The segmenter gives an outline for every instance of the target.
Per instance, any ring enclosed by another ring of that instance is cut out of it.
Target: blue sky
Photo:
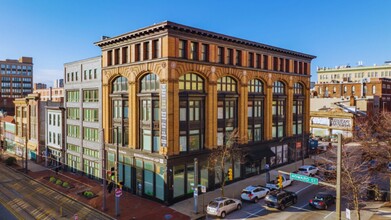
[[[0,60],[9,59],[17,59],[21,56],[31,56],[34,60],[34,82],[41,82],[52,85],[54,79],[63,78],[63,64],[69,62],[100,55],[100,49],[92,43],[99,41],[101,35],[115,36],[167,20],[198,28],[301,52],[317,56],[312,63],[312,81],[316,81],[316,66],[333,67],[337,65],[347,65],[356,66],[358,61],[363,61],[364,65],[382,64],[387,60],[391,60],[391,0],[366,1],[362,0],[271,0],[238,1],[222,0],[175,1],[163,0],[158,1],[144,0],[138,1],[124,0],[0,0]]]

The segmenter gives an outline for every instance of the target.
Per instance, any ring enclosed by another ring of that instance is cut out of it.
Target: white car
[[[310,165],[303,165],[305,166],[301,166],[298,170],[298,174],[309,176],[313,176],[317,174],[318,172],[318,168],[314,166]]]
[[[264,187],[258,186],[249,186],[242,190],[241,197],[242,200],[252,201],[256,203],[260,200],[258,199],[264,198],[270,191],[269,189]]]
[[[223,218],[229,213],[236,210],[240,210],[242,207],[242,203],[240,200],[223,197],[218,197],[209,203],[207,207],[207,214],[220,217]]]

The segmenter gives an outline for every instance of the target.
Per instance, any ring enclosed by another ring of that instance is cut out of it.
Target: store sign
[[[331,126],[334,127],[338,127],[349,128],[353,125],[351,125],[351,120],[349,119],[333,118],[331,122]]]
[[[164,163],[163,159],[157,158],[152,157],[141,154],[135,153],[134,155],[135,157],[144,159],[152,161],[159,163],[163,163],[162,164]]]
[[[167,147],[167,84],[160,84],[160,88],[161,94],[160,98],[161,100],[161,106],[160,110],[161,114],[161,146],[163,147]]]
[[[312,124],[322,125],[329,126],[330,124],[330,120],[329,118],[313,117],[311,119]]]

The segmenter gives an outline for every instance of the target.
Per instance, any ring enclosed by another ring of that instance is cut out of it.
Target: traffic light
[[[281,190],[283,187],[283,180],[281,175],[279,175],[277,180],[277,184]]]
[[[111,167],[110,176],[109,174],[109,179],[114,182],[115,182],[115,171],[114,167]]]
[[[228,178],[229,180],[233,180],[233,175],[232,168],[229,168],[228,171]]]

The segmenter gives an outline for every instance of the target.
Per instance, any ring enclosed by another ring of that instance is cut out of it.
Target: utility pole
[[[341,161],[342,149],[342,135],[340,134],[338,134],[337,159],[337,171],[336,190],[336,218],[337,220],[341,220],[341,165],[342,159]]]
[[[197,158],[194,158],[194,213],[197,214],[198,214],[198,162]]]

